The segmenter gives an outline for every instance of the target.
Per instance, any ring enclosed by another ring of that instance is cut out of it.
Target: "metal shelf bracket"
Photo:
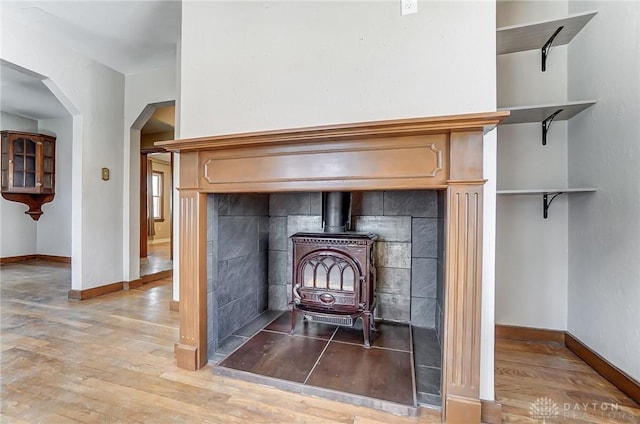
[[[564,192],[559,192],[554,194],[553,194],[550,200],[549,200],[548,196],[550,195],[546,193],[544,194],[543,195],[543,218],[546,219],[548,218],[548,210],[551,204],[555,198],[562,194],[564,194]]]
[[[546,72],[546,61],[551,49],[554,40],[564,27],[565,26],[561,26],[557,28],[557,29],[551,36],[544,45],[541,50],[542,54],[542,72]]]
[[[544,147],[547,143],[547,133],[549,129],[552,122],[556,116],[564,110],[565,109],[559,109],[550,115],[542,121],[542,144]]]

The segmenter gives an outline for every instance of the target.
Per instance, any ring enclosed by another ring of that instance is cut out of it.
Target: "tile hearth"
[[[215,373],[242,379],[283,389],[370,407],[398,414],[415,416],[417,412],[416,387],[412,333],[411,327],[407,324],[378,322],[371,349],[364,348],[360,319],[354,327],[343,327],[321,323],[303,322],[300,316],[294,335],[289,335],[291,313],[269,310],[226,339],[212,359]],[[420,342],[417,348],[425,349]],[[439,386],[439,377],[434,385]],[[425,385],[419,381],[418,386]],[[423,361],[415,360],[419,364]]]

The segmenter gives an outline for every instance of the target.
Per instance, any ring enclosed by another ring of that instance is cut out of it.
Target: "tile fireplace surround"
[[[444,276],[445,294],[442,377],[442,418],[450,423],[479,423],[481,411],[479,395],[480,369],[481,270],[482,261],[483,135],[508,116],[508,111],[372,122],[205,137],[157,143],[170,151],[179,152],[180,184],[179,233],[180,339],[175,348],[178,367],[195,370],[207,364],[207,193],[271,193],[297,191],[351,191],[428,189],[445,190],[445,263]]]

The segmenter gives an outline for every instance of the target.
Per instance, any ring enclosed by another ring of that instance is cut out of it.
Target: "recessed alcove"
[[[290,236],[299,232],[322,232],[322,197],[320,192],[286,192],[282,193],[210,193],[207,198],[207,268],[208,350],[211,363],[216,363],[253,335],[247,328],[258,330],[276,316],[275,312],[291,309],[292,251]],[[353,232],[377,234],[377,282],[375,319],[379,322],[405,323],[402,331],[414,327],[412,341],[420,346],[411,369],[415,371],[418,403],[440,407],[441,340],[443,319],[444,190],[396,190],[392,191],[352,191],[351,224]],[[384,332],[388,336],[396,327],[388,326]],[[393,370],[394,362],[385,367]]]

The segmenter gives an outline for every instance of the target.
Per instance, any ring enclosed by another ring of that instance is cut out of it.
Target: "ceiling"
[[[54,39],[81,54],[124,74],[143,72],[174,64],[176,59],[176,45],[181,33],[181,0],[109,1],[82,0],[70,1],[9,1],[1,0],[0,7],[3,15],[27,28],[46,32],[46,36]],[[2,111],[33,119],[43,119],[64,116],[65,110],[41,81],[43,77],[37,76],[3,62],[0,67],[0,107]]]
[[[0,62],[0,111],[37,120],[42,119],[63,117],[70,115],[54,95],[50,91],[42,81],[42,77],[29,73],[10,65],[5,62]]]

